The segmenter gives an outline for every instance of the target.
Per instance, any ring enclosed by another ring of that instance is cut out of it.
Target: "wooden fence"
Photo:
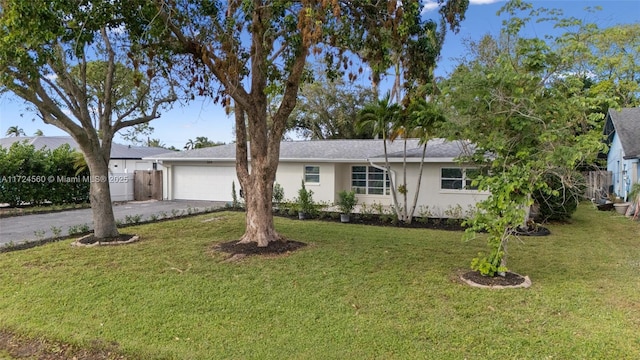
[[[608,171],[591,171],[583,174],[586,180],[586,192],[585,196],[589,199],[595,199],[597,200],[607,196],[611,192],[612,180],[612,172]]]
[[[134,179],[135,183],[134,188],[134,200],[138,201],[151,200],[149,199],[162,200],[163,196],[162,170],[152,170],[148,171],[144,170],[136,170],[134,173]]]

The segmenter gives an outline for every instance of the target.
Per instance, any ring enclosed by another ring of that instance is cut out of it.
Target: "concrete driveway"
[[[54,237],[53,229],[60,230],[60,235],[65,236],[69,234],[69,228],[87,225],[91,230],[93,226],[91,209],[79,209],[52,213],[27,215],[10,217],[0,219],[0,246],[10,243],[19,243]],[[170,217],[187,213],[190,208],[192,212],[197,210],[202,211],[206,209],[224,207],[225,202],[203,201],[198,200],[192,201],[183,200],[167,201],[152,201],[130,202],[113,205],[116,220],[125,223],[127,216],[132,217],[140,215],[142,221],[149,220],[152,215],[160,217]]]

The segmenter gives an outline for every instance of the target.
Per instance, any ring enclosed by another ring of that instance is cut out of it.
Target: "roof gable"
[[[605,127],[605,133],[608,137],[609,143],[613,138],[613,134],[616,133],[620,139],[625,159],[640,158],[640,108],[622,108],[624,109],[618,110],[610,109],[608,112]]]

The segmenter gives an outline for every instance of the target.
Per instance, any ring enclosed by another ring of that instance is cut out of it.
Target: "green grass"
[[[509,269],[530,276],[534,284],[528,289],[492,290],[472,288],[456,279],[478,252],[485,249],[483,240],[463,243],[460,233],[452,232],[275,219],[277,228],[290,239],[307,242],[309,246],[288,256],[275,258],[248,258],[238,263],[223,262],[224,255],[208,252],[213,243],[237,239],[243,232],[243,213],[225,212],[127,228],[126,232],[141,234],[142,242],[119,247],[73,248],[65,241],[27,250],[0,254],[0,328],[23,335],[87,348],[97,343],[117,343],[121,352],[131,358],[154,359],[480,359],[639,359],[640,355],[640,224],[610,213],[600,212],[582,205],[571,225],[551,225],[552,237],[528,238],[510,243]]]

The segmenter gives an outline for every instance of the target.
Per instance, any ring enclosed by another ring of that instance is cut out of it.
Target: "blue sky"
[[[174,146],[181,149],[189,139],[194,139],[199,136],[205,136],[212,140],[228,143],[234,141],[233,126],[233,118],[226,116],[222,108],[205,99],[197,99],[186,105],[175,104],[171,110],[164,112],[161,118],[151,122],[151,126],[156,129],[151,138],[158,138],[168,146]],[[437,75],[444,76],[451,71],[456,63],[455,59],[464,56],[465,50],[462,44],[464,39],[478,39],[487,33],[499,34],[502,19],[495,15],[505,1],[487,0],[472,0],[459,34],[448,33],[438,67],[436,71]],[[640,22],[640,0],[607,0],[593,1],[575,0],[537,1],[533,0],[534,7],[558,8],[563,10],[566,15],[597,23],[601,27],[609,27],[617,24],[636,23]],[[31,135],[40,128],[47,136],[67,136],[63,131],[44,123],[17,98],[9,94],[0,95],[0,137],[3,137],[8,127],[17,125],[23,129],[27,135]],[[534,24],[527,29],[529,35],[543,36],[553,31],[548,24]],[[587,13],[584,8],[600,6],[602,10],[595,13]],[[428,10],[428,5],[425,9],[425,16],[436,16],[436,9]],[[115,138],[116,142],[124,143],[123,139]]]

